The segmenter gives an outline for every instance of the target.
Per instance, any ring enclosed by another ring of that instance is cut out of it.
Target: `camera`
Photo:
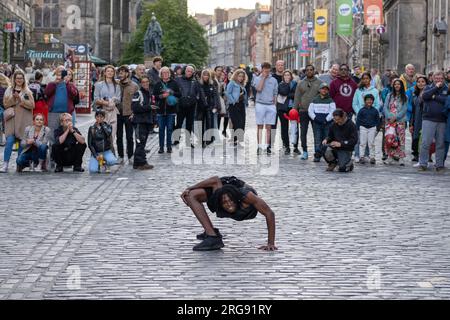
[[[28,94],[25,94],[24,97],[25,100],[29,100],[29,98]]]
[[[67,70],[63,70],[61,73],[61,77],[64,79],[68,74]]]

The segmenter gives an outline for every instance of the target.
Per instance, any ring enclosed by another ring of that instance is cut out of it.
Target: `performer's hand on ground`
[[[190,190],[188,189],[187,189],[182,193],[181,197],[183,201],[186,205],[188,205],[186,197],[189,195]]]
[[[269,244],[269,245],[262,246],[258,248],[259,250],[270,251],[275,251],[279,249],[274,245]]]

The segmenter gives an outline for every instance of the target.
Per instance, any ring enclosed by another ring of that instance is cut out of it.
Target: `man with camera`
[[[71,113],[62,113],[60,116],[60,126],[55,130],[54,135],[55,142],[52,146],[52,152],[53,158],[56,163],[55,173],[63,172],[63,167],[68,166],[73,166],[73,172],[84,172],[82,165],[83,157],[86,147],[86,143],[85,139],[81,134],[79,130],[73,126]]]
[[[354,166],[351,159],[354,148],[358,140],[358,136],[356,126],[353,122],[342,109],[338,108],[333,113],[333,118],[334,122],[331,126],[327,138],[322,142],[323,148],[323,152],[324,158],[328,164],[327,171],[334,171],[337,165],[339,168],[339,172],[348,172],[352,171]]]

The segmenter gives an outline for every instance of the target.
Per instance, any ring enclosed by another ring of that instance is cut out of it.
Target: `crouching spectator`
[[[63,113],[60,117],[60,126],[56,129],[54,134],[55,144],[52,145],[52,156],[56,164],[55,173],[63,172],[63,167],[68,166],[73,166],[73,172],[84,172],[82,165],[83,157],[86,147],[85,139],[77,128],[73,127],[72,120],[72,116],[68,113]]]
[[[48,145],[51,133],[51,129],[44,125],[45,119],[43,114],[39,113],[35,115],[33,120],[34,124],[25,128],[24,137],[21,141],[21,145],[23,150],[19,157],[16,160],[18,172],[22,172],[24,168],[30,166],[32,172],[39,164],[38,171],[47,172],[47,157]]]
[[[348,172],[353,170],[354,165],[351,159],[354,148],[358,140],[356,125],[352,121],[342,109],[338,108],[333,113],[333,117],[334,123],[331,125],[328,136],[322,143],[324,148],[324,158],[328,164],[327,171],[333,171],[339,165],[339,172]]]
[[[95,114],[96,123],[89,128],[88,137],[88,146],[91,152],[91,157],[89,163],[89,173],[99,173],[103,170],[108,173],[109,171],[108,167],[117,164],[117,160],[112,151],[112,132],[113,130],[111,125],[105,122],[106,114],[104,110],[97,110]]]

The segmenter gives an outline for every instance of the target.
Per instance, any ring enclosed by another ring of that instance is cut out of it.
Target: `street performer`
[[[243,181],[233,176],[220,178],[216,176],[200,182],[193,186],[188,188],[182,193],[181,197],[185,204],[192,210],[204,229],[202,234],[197,235],[197,240],[204,240],[192,248],[196,251],[218,250],[224,247],[222,236],[217,228],[214,228],[203,204],[206,203],[211,212],[215,212],[218,218],[229,218],[239,221],[254,219],[259,212],[266,217],[268,232],[268,244],[258,248],[261,250],[272,251],[277,250],[275,243],[275,218],[274,213],[264,200],[259,197],[254,189]]]

